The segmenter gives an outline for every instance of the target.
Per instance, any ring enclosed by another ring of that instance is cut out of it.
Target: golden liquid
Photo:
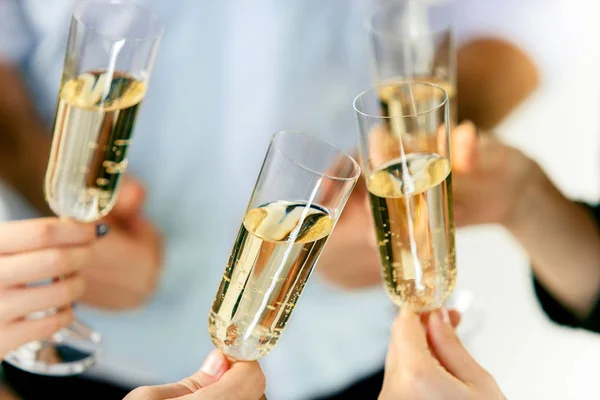
[[[64,83],[59,94],[51,152],[45,180],[45,194],[50,207],[57,215],[83,221],[94,221],[107,214],[111,209],[115,201],[120,176],[127,167],[127,154],[138,109],[146,90],[146,84],[121,73],[115,73],[112,77],[104,71],[84,73]]]
[[[251,210],[246,214],[213,304],[209,317],[209,333],[214,344],[227,356],[236,360],[255,360],[263,356],[273,349],[279,339],[333,227],[333,221],[326,210],[317,206],[308,207],[304,204],[284,201],[276,201]]]
[[[375,224],[382,270],[386,289],[394,302],[400,306],[405,306],[416,312],[421,312],[436,309],[444,304],[454,289],[456,277],[454,226],[450,161],[436,154],[412,153],[401,159],[397,159],[385,165],[370,176],[368,182],[371,206]]]
[[[379,92],[379,96],[383,110],[383,115],[389,117],[410,115],[414,114],[413,104],[407,92],[401,89],[401,85],[389,85],[383,87]],[[450,127],[456,126],[458,118],[458,106],[455,85],[449,81],[434,77],[427,76],[411,78],[416,82],[425,82],[434,84],[440,86],[446,93],[448,97],[450,117],[449,121]],[[413,93],[416,109],[422,112],[428,110],[435,108],[443,98],[432,96],[435,92],[428,87],[414,85],[413,88]],[[416,129],[413,127],[407,127],[408,131],[412,133],[416,130],[424,130],[423,127]],[[438,123],[445,120],[441,118]],[[443,107],[439,112],[444,112]],[[399,77],[396,81],[402,81]],[[397,130],[399,128],[395,127],[393,129]]]

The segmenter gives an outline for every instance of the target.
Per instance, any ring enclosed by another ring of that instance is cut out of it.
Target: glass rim
[[[279,153],[287,160],[293,164],[307,171],[325,178],[336,181],[350,181],[358,179],[361,173],[361,168],[359,164],[351,155],[344,151],[338,146],[326,140],[311,134],[295,130],[280,130],[273,134],[270,141],[270,146]],[[342,155],[346,159],[350,161],[353,167],[353,174],[347,177],[341,176],[337,176],[324,172],[316,170],[305,165],[296,158],[291,156],[277,145],[276,138],[290,134],[302,136],[326,145],[334,149]]]
[[[390,35],[385,33],[381,30],[376,28],[373,22],[375,18],[386,11],[390,11],[390,10],[406,4],[413,0],[401,0],[401,1],[384,4],[374,8],[368,16],[364,18],[363,24],[367,32],[382,37],[386,37]],[[431,29],[426,33],[417,35],[420,37],[435,37],[443,34],[447,32],[453,32],[454,25],[453,25],[452,21],[448,21],[448,23],[439,28]],[[394,37],[394,40],[400,42],[407,42],[415,39],[413,38],[406,38]],[[455,0],[447,0],[450,2]],[[444,2],[439,5],[446,4]],[[433,4],[433,8],[437,5]]]
[[[400,81],[390,81],[371,87],[368,89],[363,91],[356,96],[353,101],[353,107],[356,113],[368,118],[385,119],[414,118],[423,115],[428,114],[443,107],[447,106],[449,100],[448,97],[448,93],[440,85],[425,81],[402,80]],[[440,91],[443,95],[442,100],[438,104],[427,110],[419,112],[393,116],[374,115],[362,110],[357,104],[360,99],[374,91],[377,91],[382,88],[391,86],[408,85],[417,85],[428,86]]]
[[[85,0],[76,4],[73,10],[72,15],[73,20],[87,29],[94,32],[98,35],[111,40],[121,40],[136,41],[155,40],[161,37],[164,31],[164,26],[157,13],[148,7],[129,0]],[[101,4],[105,5],[109,4],[116,5],[122,4],[131,6],[147,14],[156,22],[158,26],[155,33],[137,36],[119,36],[99,31],[99,30],[91,26],[83,20],[80,14],[84,7],[93,4]]]

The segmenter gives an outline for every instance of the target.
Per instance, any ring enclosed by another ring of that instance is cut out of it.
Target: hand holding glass
[[[310,135],[289,131],[283,131],[274,135],[268,150],[209,316],[209,331],[212,341],[225,355],[234,360],[257,360],[274,348],[282,333],[308,279],[360,174],[360,169],[356,161],[332,145]]]
[[[436,84],[446,91],[449,101],[449,125],[452,130],[458,123],[457,80],[457,48],[455,40],[454,24],[457,9],[455,0],[434,1],[412,0],[398,0],[384,5],[377,9],[367,21],[367,29],[370,43],[372,66],[376,84],[407,81],[422,81]],[[464,332],[471,331],[480,321],[483,315],[480,301],[475,301],[472,291],[457,289],[449,301],[450,307],[455,308],[461,312],[463,316],[459,329]],[[388,94],[393,94],[394,90],[388,90],[380,95],[384,102]]]
[[[45,180],[45,194],[50,207],[58,216],[84,222],[96,221],[108,214],[116,201],[119,180],[127,165],[127,154],[137,113],[145,94],[162,29],[157,17],[150,11],[131,2],[116,0],[105,1],[95,0],[79,3],[72,16],[55,120],[52,147]],[[51,339],[29,343],[6,356],[6,361],[24,370],[45,375],[68,375],[82,372],[94,363],[100,343],[100,335],[76,320],[71,326],[56,333]]]

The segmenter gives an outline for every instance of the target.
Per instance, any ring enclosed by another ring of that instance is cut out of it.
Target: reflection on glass
[[[283,131],[273,137],[257,182],[209,315],[209,333],[214,344],[232,360],[256,360],[270,352],[279,339],[326,242],[360,174],[357,162],[328,143],[302,133]]]

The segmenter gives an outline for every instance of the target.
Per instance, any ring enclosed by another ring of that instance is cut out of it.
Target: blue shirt
[[[357,140],[351,99],[369,85],[368,61],[362,23],[369,0],[339,2],[318,0],[288,1],[267,0],[171,1],[148,0],[141,1],[157,12],[166,26],[146,97],[136,127],[128,171],[147,185],[149,196],[146,212],[166,235],[165,265],[158,291],[149,303],[137,311],[111,313],[79,307],[77,314],[103,334],[107,348],[97,368],[90,372],[125,384],[134,385],[178,380],[196,370],[213,347],[207,333],[207,316],[271,135],[279,129],[294,129],[313,133],[349,149]],[[307,286],[283,336],[275,350],[261,361],[269,385],[269,397],[290,400],[329,393],[383,367],[390,326],[396,310],[381,288],[347,293],[328,285],[315,273]],[[73,0],[13,0],[0,3],[0,55],[22,66],[38,109],[51,125],[63,62],[65,42]]]

